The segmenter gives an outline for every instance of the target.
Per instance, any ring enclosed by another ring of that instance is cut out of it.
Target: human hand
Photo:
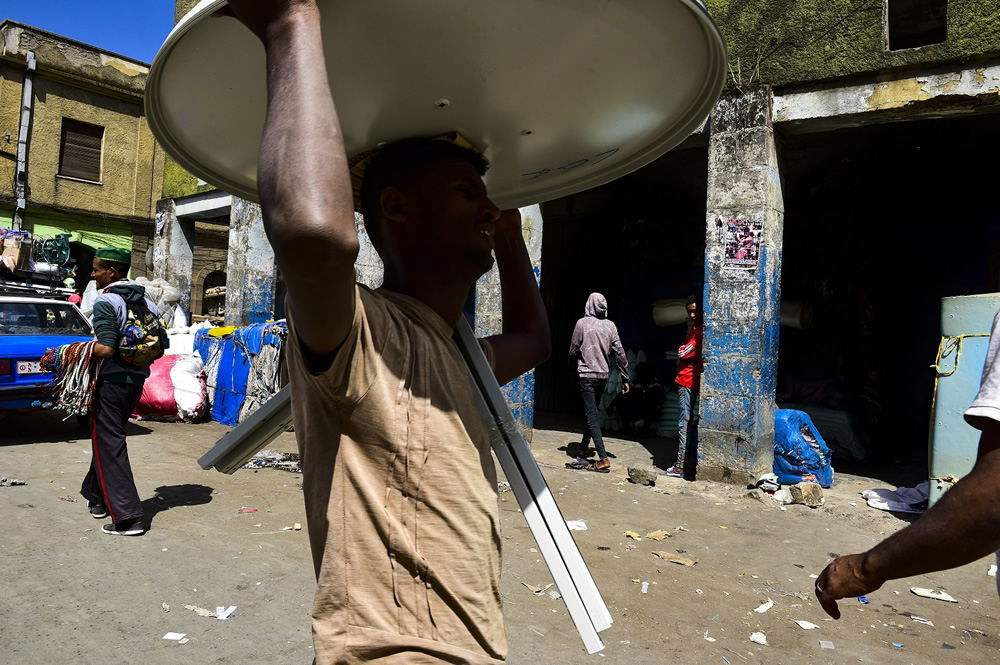
[[[856,597],[875,591],[882,586],[881,582],[866,579],[864,573],[864,562],[865,554],[853,554],[837,558],[824,569],[816,581],[815,590],[816,596],[824,610],[835,619],[840,619],[841,613],[835,601],[843,598]]]
[[[502,211],[496,223],[497,233],[512,232],[516,232],[520,235],[521,229],[521,216],[519,208],[514,208]]]
[[[262,42],[267,43],[269,30],[275,26],[303,11],[318,11],[315,0],[229,0],[228,4],[213,14],[213,18],[226,16],[236,18],[255,34]]]
[[[622,388],[622,394],[628,394],[630,390],[630,386],[629,383],[623,383]]]

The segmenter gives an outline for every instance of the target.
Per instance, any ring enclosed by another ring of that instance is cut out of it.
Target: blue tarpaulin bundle
[[[214,375],[214,391],[211,419],[226,425],[236,426],[239,420],[240,410],[248,392],[247,385],[253,359],[267,345],[280,346],[282,339],[274,330],[274,324],[256,324],[234,330],[231,334],[220,336],[212,335],[210,330],[199,330],[195,335],[194,348],[205,359],[206,369],[213,365],[210,372],[210,382]]]
[[[791,409],[778,409],[775,413],[775,444],[773,470],[780,484],[787,485],[803,482],[808,475],[814,475],[817,482],[824,488],[829,488],[833,481],[832,454],[810,418],[805,412]]]

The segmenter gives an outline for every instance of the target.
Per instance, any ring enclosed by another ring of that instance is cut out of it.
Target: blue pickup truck
[[[31,408],[34,402],[43,401],[47,397],[44,389],[51,379],[51,374],[42,371],[38,362],[47,349],[73,343],[93,340],[93,329],[90,323],[74,304],[60,300],[42,298],[0,295],[0,417],[5,410]]]

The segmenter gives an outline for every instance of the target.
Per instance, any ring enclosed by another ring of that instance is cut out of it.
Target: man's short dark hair
[[[380,214],[380,196],[387,187],[403,187],[409,177],[441,159],[456,158],[465,161],[474,167],[481,177],[486,173],[487,161],[476,152],[442,139],[409,139],[385,146],[374,156],[365,170],[361,188],[361,200],[362,212],[366,220],[375,220]],[[373,232],[369,226],[369,236]]]
[[[126,277],[131,266],[129,264],[120,262],[97,258],[96,260],[106,269],[115,268],[120,277],[124,278]]]
[[[687,298],[685,306],[695,305],[700,307],[699,299],[696,295],[692,295]]]

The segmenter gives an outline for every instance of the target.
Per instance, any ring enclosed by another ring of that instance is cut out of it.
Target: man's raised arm
[[[292,313],[299,338],[316,359],[329,359],[347,335],[353,320],[355,279],[354,263],[359,247],[354,223],[353,200],[349,172],[340,126],[329,87],[320,28],[320,14],[314,0],[231,0],[225,13],[236,17],[262,40],[266,53],[267,73],[267,112],[258,165],[258,184],[265,229],[288,290],[288,308]]]
[[[501,385],[514,379],[546,360],[551,352],[551,340],[547,316],[522,235],[520,212],[516,209],[504,211],[497,223],[495,251],[501,282],[503,334],[489,338],[495,352],[495,375]]]

